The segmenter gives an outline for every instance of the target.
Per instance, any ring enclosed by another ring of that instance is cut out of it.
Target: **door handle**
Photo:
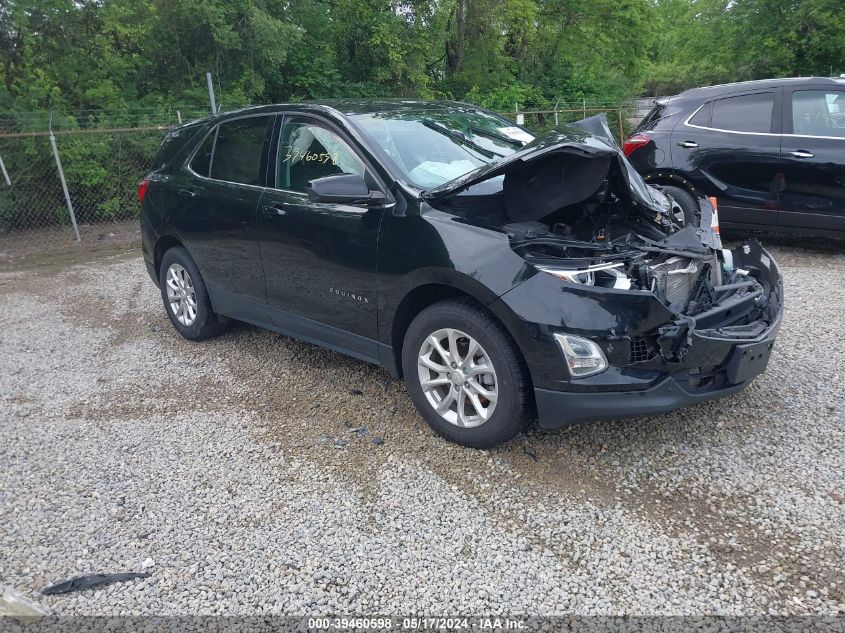
[[[804,150],[797,150],[795,151],[789,152],[791,156],[802,159],[809,158],[813,158],[814,154],[808,151]]]
[[[193,198],[197,196],[198,195],[195,191],[187,189],[179,189],[177,194],[181,197],[186,198]]]
[[[699,146],[696,142],[687,140],[682,142],[677,143],[678,146],[684,148],[690,149],[694,148],[698,148]]]
[[[265,215],[274,217],[283,216],[287,214],[287,210],[281,206],[277,205],[267,205],[261,207],[261,212]]]

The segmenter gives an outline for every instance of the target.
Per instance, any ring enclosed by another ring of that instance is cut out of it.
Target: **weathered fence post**
[[[0,156],[0,171],[2,171],[2,174],[7,186],[11,186],[11,182],[7,171],[4,162],[3,164],[2,156]]]
[[[622,110],[622,106],[621,104],[617,112],[618,116],[619,136],[619,142],[620,148],[623,144],[625,139],[624,138],[623,117]]]
[[[560,99],[558,96],[554,108],[554,118],[556,128],[559,124],[558,115],[558,107]]]
[[[217,115],[217,106],[214,91],[212,77],[211,72],[207,72],[206,75],[208,89],[210,102],[211,106],[211,111],[213,115]]]
[[[81,239],[70,195],[68,189],[59,153],[57,147],[56,140],[52,128],[52,114],[50,118],[49,134],[49,138],[57,167],[64,195],[75,235],[76,241],[80,242]]]

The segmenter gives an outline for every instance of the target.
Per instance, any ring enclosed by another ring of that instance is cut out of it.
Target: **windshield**
[[[410,183],[422,189],[435,187],[454,179],[522,148],[523,144],[533,140],[533,136],[506,119],[484,111],[457,108],[440,110],[426,109],[355,115],[351,118],[394,162]]]

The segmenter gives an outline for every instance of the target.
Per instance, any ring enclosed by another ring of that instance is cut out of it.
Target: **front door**
[[[677,125],[672,134],[672,160],[677,167],[692,176],[692,181],[707,183],[701,188],[718,198],[720,221],[727,224],[750,225],[759,224],[772,225],[776,223],[779,207],[780,134],[777,128],[780,123],[776,110],[777,92],[765,91],[726,97],[707,102],[687,121]]]
[[[782,195],[783,209],[779,223],[783,226],[828,230],[845,231],[845,89],[819,87],[790,90],[786,95],[784,113],[784,129],[789,132],[783,136],[782,155],[785,188]]]
[[[224,315],[254,321],[266,321],[266,292],[257,231],[257,207],[262,194],[274,116],[251,116],[224,122],[210,132],[190,161],[188,170],[178,185],[178,193],[183,199],[183,208],[177,218],[177,229],[185,238],[186,246],[200,270],[216,310]]]
[[[306,194],[306,187],[311,180],[340,173],[354,173],[370,177],[366,163],[341,132],[326,122],[310,117],[286,117],[278,136],[274,159],[275,187],[267,190],[260,202],[259,219],[262,258],[266,277],[267,296],[273,322],[282,331],[338,349],[357,357],[372,360],[378,359],[376,283],[377,239],[383,210],[345,204],[310,202]]]

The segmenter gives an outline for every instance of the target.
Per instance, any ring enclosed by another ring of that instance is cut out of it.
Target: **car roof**
[[[351,116],[365,114],[428,110],[433,111],[461,111],[469,108],[479,110],[484,108],[470,104],[455,101],[439,100],[406,99],[402,98],[356,99],[316,100],[303,101],[290,103],[281,103],[256,106],[251,106],[230,112],[221,113],[215,118],[224,119],[253,114],[272,113],[287,111],[307,111],[338,116]]]
[[[689,89],[677,95],[672,99],[695,99],[708,98],[719,95],[750,90],[807,85],[829,85],[833,87],[845,87],[845,79],[825,77],[799,77],[795,78],[766,79],[731,83]]]

